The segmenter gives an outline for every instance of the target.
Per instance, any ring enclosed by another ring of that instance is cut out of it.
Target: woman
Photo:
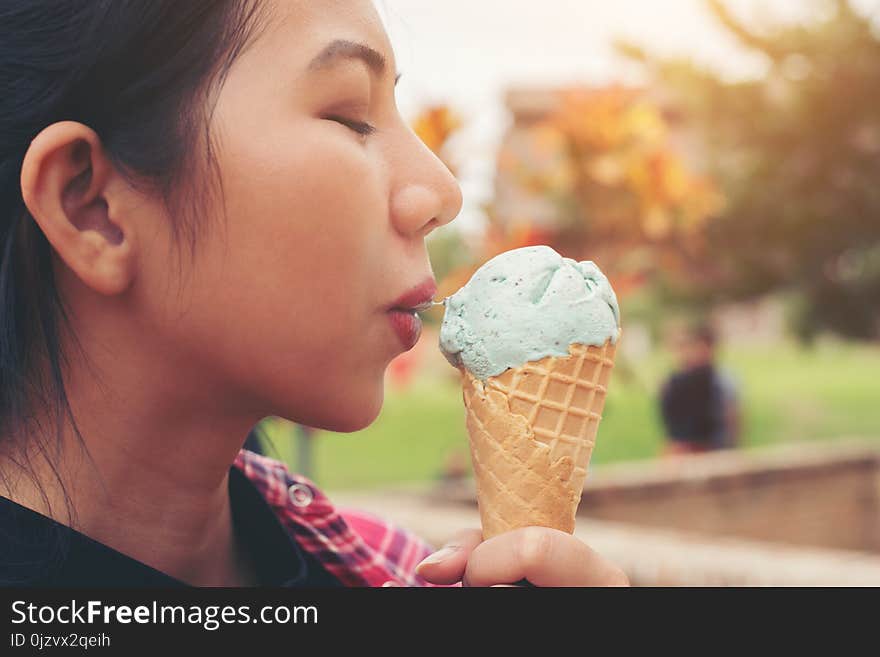
[[[416,538],[365,514],[340,515],[315,485],[272,460],[240,449],[251,428],[269,414],[344,433],[373,422],[383,402],[383,375],[391,359],[413,346],[419,332],[413,309],[436,293],[424,241],[429,232],[456,217],[462,194],[452,175],[409,129],[395,107],[396,66],[390,42],[370,0],[339,2],[304,0],[134,0],[7,1],[0,5],[0,294],[2,375],[0,417],[1,530],[15,539],[4,544],[0,574],[5,583],[95,585],[499,585],[526,578],[536,585],[626,583],[622,573],[569,534],[530,527],[482,542],[479,530],[468,530],[415,569],[431,550]]]

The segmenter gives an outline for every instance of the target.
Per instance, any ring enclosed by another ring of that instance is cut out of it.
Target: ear
[[[49,125],[32,141],[23,161],[21,176],[22,195],[27,208],[61,259],[85,284],[101,294],[114,295],[124,292],[131,284],[135,275],[135,225],[125,211],[129,189],[106,157],[99,137],[93,130],[80,123],[65,121]]]

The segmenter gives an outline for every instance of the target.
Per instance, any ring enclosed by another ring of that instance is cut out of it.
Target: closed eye
[[[376,132],[376,128],[368,123],[351,120],[335,116],[330,116],[326,119],[337,122],[347,127],[362,136],[368,136]]]

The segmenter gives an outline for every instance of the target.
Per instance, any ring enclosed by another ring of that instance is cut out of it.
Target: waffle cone
[[[462,369],[463,395],[484,539],[516,528],[533,525],[546,526],[570,533],[574,531],[575,515],[584,485],[617,347],[609,341],[600,347],[572,344],[567,357],[549,357],[510,369],[484,382]]]

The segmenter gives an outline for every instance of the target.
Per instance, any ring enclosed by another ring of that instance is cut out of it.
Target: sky
[[[625,38],[653,52],[689,56],[733,79],[760,75],[767,63],[744,52],[719,28],[705,8],[703,0],[438,0],[375,0],[392,42],[401,78],[396,95],[402,115],[411,120],[421,108],[433,103],[448,103],[464,115],[467,127],[456,137],[455,146],[465,204],[458,222],[465,229],[482,224],[477,205],[490,196],[495,150],[510,121],[503,106],[503,92],[511,85],[603,84],[614,80],[637,83],[636,70],[615,55],[611,46],[615,38]],[[787,20],[803,19],[808,11],[821,11],[821,3],[808,0],[727,0],[733,11],[742,17]],[[880,14],[880,0],[855,0],[862,9]]]

